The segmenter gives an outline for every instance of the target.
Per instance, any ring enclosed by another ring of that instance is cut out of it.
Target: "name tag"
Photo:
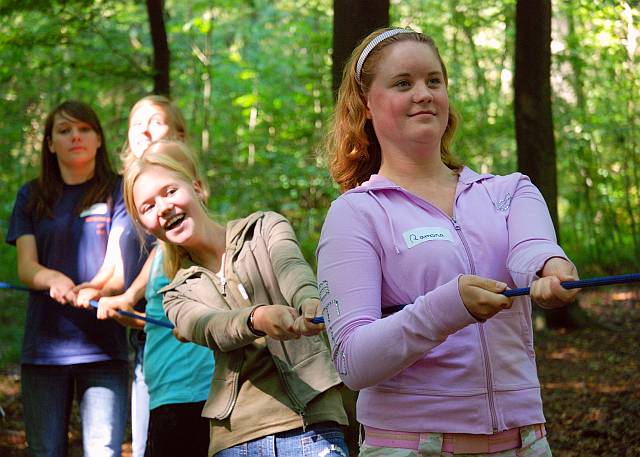
[[[421,227],[409,230],[403,233],[403,236],[406,244],[409,249],[415,246],[428,241],[444,241],[453,242],[453,239],[450,230],[446,228],[436,227]]]
[[[108,205],[105,203],[95,203],[88,208],[84,210],[80,213],[80,218],[93,215],[102,215],[107,214],[108,210]]]

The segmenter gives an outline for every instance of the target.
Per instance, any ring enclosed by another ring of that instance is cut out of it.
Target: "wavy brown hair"
[[[59,105],[49,113],[46,119],[41,151],[41,165],[38,177],[30,183],[30,198],[28,210],[32,212],[37,220],[47,217],[52,218],[54,207],[62,196],[64,184],[56,154],[53,154],[50,148],[50,142],[52,138],[55,116],[62,116],[71,120],[80,121],[90,125],[99,137],[101,143],[96,152],[94,175],[89,181],[91,184],[73,212],[78,215],[83,210],[98,202],[108,202],[110,209],[112,205],[112,196],[117,176],[111,165],[105,138],[101,124],[97,115],[90,106],[80,101],[68,100]]]
[[[418,32],[398,34],[385,39],[371,50],[361,69],[360,82],[356,79],[356,64],[362,52],[375,37],[392,28],[381,28],[368,35],[354,50],[345,65],[334,112],[325,142],[325,149],[328,156],[330,174],[343,192],[355,187],[368,180],[370,176],[379,170],[382,158],[380,146],[371,121],[367,119],[366,96],[376,75],[377,65],[382,58],[384,49],[393,44],[402,41],[413,41],[427,44],[435,53],[442,67],[445,84],[448,88],[448,73],[433,38]],[[453,170],[459,170],[463,164],[451,154],[451,146],[453,137],[459,121],[458,115],[450,104],[448,122],[441,141],[441,159],[446,166]]]

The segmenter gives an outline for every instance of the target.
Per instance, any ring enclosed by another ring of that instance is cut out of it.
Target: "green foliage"
[[[319,165],[314,149],[320,138],[324,121],[332,107],[330,65],[330,16],[327,2],[292,1],[280,2],[255,1],[251,4],[236,5],[233,15],[226,8],[210,6],[210,2],[193,4],[193,19],[181,26],[182,34],[177,40],[192,51],[191,55],[174,53],[174,68],[178,68],[175,95],[178,100],[193,99],[193,106],[185,105],[185,111],[192,114],[190,128],[199,135],[191,137],[202,151],[212,190],[211,205],[215,212],[229,218],[238,217],[256,209],[272,209],[284,213],[295,225],[307,258],[313,261],[315,246],[324,211],[335,194],[327,174]]]
[[[18,363],[20,358],[22,336],[26,312],[27,293],[21,292],[2,290],[0,297],[0,370],[5,366]]]
[[[511,76],[513,64],[515,0],[484,2],[473,0],[442,2],[423,0],[418,2],[399,2],[393,9],[392,23],[413,28],[430,36],[435,40],[448,71],[450,101],[461,117],[462,121],[456,135],[454,152],[469,166],[477,171],[501,174],[514,171],[516,167],[515,129],[512,103],[513,93]]]
[[[187,117],[192,144],[201,152],[212,191],[211,206],[215,213],[228,220],[260,208],[284,212],[293,222],[307,257],[312,263],[323,217],[331,201],[338,195],[318,151],[332,107],[331,68],[332,3],[328,0],[186,0],[166,0],[166,20],[171,56],[172,94]],[[560,182],[561,240],[571,256],[584,273],[621,272],[637,268],[640,233],[637,157],[639,93],[637,36],[639,15],[637,3],[570,0],[555,4],[553,30],[553,68],[554,110]],[[152,89],[152,51],[144,3],[97,0],[89,2],[50,1],[0,2],[0,91],[4,103],[0,104],[0,175],[4,191],[0,203],[0,235],[4,235],[17,187],[36,174],[44,116],[55,104],[69,97],[91,102],[102,118],[111,152],[116,153],[124,142],[128,111],[134,102]],[[450,72],[450,98],[462,117],[454,150],[471,167],[481,172],[507,173],[517,170],[512,97],[515,0],[459,1],[408,0],[391,2],[392,23],[420,30],[434,37]],[[14,248],[0,248],[0,278],[15,278]]]
[[[640,142],[638,120],[640,116],[639,29],[640,12],[637,2],[594,2],[581,0],[553,3],[552,70],[553,102],[559,184],[560,238],[565,249],[585,276],[636,270],[640,267],[640,241],[638,149]],[[515,0],[485,3],[474,0],[439,2],[424,0],[420,2],[399,2],[394,8],[394,24],[414,27],[434,37],[450,73],[450,99],[462,116],[462,124],[457,133],[456,152],[466,163],[481,172],[508,173],[517,169],[513,111],[513,67]]]
[[[596,7],[590,2],[573,0],[560,4],[556,15],[563,19],[558,24],[554,46],[554,117],[558,150],[559,191],[561,196],[559,203],[562,221],[562,240],[567,249],[574,254],[575,260],[597,273],[609,273],[623,269],[637,269],[640,265],[639,201],[638,149],[640,138],[638,119],[640,115],[640,83],[638,68],[638,26],[640,11],[623,2],[607,2]]]

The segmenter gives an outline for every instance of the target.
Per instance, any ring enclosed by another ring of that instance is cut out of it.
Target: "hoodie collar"
[[[374,174],[365,182],[359,186],[348,191],[343,195],[351,193],[368,193],[380,207],[385,215],[387,222],[389,226],[392,239],[392,243],[396,254],[400,256],[401,252],[394,228],[393,220],[387,208],[380,200],[376,194],[377,190],[394,190],[405,191],[402,187],[383,176]],[[459,175],[459,187],[461,183],[465,188],[474,183],[494,176],[490,174],[479,174],[465,166],[461,171]],[[460,186],[457,192],[460,192]]]
[[[459,181],[465,184],[469,184],[494,177],[495,175],[487,173],[480,174],[476,172],[465,166],[460,173]]]
[[[226,225],[226,239],[227,251],[234,251],[237,247],[243,243],[247,231],[252,228],[257,221],[264,216],[264,212],[257,211],[244,218],[231,221]]]
[[[372,174],[369,180],[354,188],[344,193],[365,193],[380,190],[389,190],[393,189],[402,190],[401,186],[381,175],[377,174]],[[472,183],[493,177],[494,175],[486,173],[484,174],[480,174],[465,166],[464,166],[459,175],[459,182],[469,186]]]

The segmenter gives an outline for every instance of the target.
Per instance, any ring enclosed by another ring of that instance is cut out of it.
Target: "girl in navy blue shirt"
[[[114,230],[122,230],[128,219],[121,194],[121,180],[111,167],[101,125],[95,112],[86,104],[75,101],[66,101],[53,110],[47,117],[42,145],[40,175],[21,187],[17,194],[6,241],[16,246],[19,279],[30,288],[21,361],[21,377],[25,427],[30,456],[66,456],[68,424],[73,398],[78,401],[82,424],[84,455],[120,455],[126,422],[127,400],[127,345],[124,328],[113,320],[97,320],[94,312],[79,305],[79,284],[90,283],[99,287],[109,287],[97,280],[107,252],[109,233]]]

